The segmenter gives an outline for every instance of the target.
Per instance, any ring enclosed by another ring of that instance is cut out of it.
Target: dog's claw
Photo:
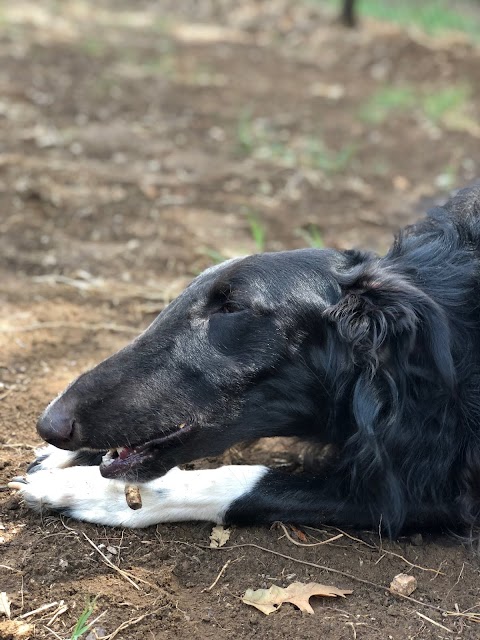
[[[40,466],[41,462],[45,460],[47,457],[47,455],[42,455],[34,460],[28,465],[27,470],[27,474],[35,473],[36,471],[40,470]]]
[[[23,489],[23,485],[27,485],[27,481],[25,477],[16,476],[18,477],[14,477],[10,482],[9,481],[7,486],[12,489],[21,490]]]

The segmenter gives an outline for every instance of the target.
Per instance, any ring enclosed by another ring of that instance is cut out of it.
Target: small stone
[[[411,534],[410,540],[412,545],[417,546],[422,546],[423,544],[423,538],[421,533],[417,533],[412,535]]]
[[[101,626],[97,626],[86,636],[86,640],[97,640],[97,638],[104,636],[107,634],[106,629]]]
[[[390,591],[393,593],[397,593],[401,595],[408,596],[412,594],[416,590],[417,586],[417,581],[415,577],[410,575],[404,574],[399,574],[395,576],[390,585]]]

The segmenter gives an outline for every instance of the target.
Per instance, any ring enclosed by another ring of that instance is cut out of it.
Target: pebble
[[[390,585],[390,591],[401,595],[408,596],[416,590],[417,586],[417,581],[415,577],[410,575],[404,574],[399,574],[395,576]]]

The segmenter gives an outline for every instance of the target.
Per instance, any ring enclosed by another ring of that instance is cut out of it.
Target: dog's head
[[[380,368],[384,371],[382,390],[394,378],[393,367],[404,368],[421,340],[424,353],[416,357],[429,360],[448,385],[452,369],[448,348],[448,328],[442,311],[431,299],[401,277],[380,266],[379,260],[368,254],[327,250],[303,250],[251,256],[230,261],[204,271],[134,342],[81,376],[46,409],[38,424],[40,436],[62,449],[117,449],[105,457],[100,470],[104,476],[146,480],[161,475],[173,466],[206,456],[217,455],[236,442],[264,436],[300,436],[334,442],[345,441],[358,428],[368,431],[376,417],[386,412],[386,405],[372,386]],[[338,411],[345,413],[342,429],[338,430]]]

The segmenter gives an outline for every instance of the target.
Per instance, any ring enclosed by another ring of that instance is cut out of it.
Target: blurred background
[[[219,0],[160,2],[19,1],[2,3],[0,13],[0,267],[19,276],[61,276],[164,287],[178,278],[190,278],[211,263],[233,255],[311,245],[366,246],[382,251],[388,246],[392,231],[417,215],[423,199],[434,198],[474,179],[478,173],[480,125],[479,105],[480,78],[477,49],[480,27],[480,2],[436,0],[360,0],[354,4],[359,27],[345,30],[337,23],[343,0],[268,0],[242,3]]]
[[[480,4],[479,0],[359,0],[346,10],[341,0],[133,0],[18,0],[0,3],[0,443],[3,449],[2,482],[23,471],[37,441],[34,425],[38,413],[71,379],[130,340],[203,268],[234,255],[311,246],[358,247],[386,251],[394,231],[417,218],[426,207],[441,200],[452,190],[478,179],[480,164]],[[9,497],[1,538],[7,541],[28,521],[35,545],[42,537],[25,511],[15,511],[15,501]],[[58,573],[58,552],[52,546],[44,549],[38,575],[53,563]],[[29,587],[40,604],[51,596]],[[15,574],[7,573],[15,591]],[[12,567],[19,556],[12,550]],[[212,581],[220,567],[212,567]]]

